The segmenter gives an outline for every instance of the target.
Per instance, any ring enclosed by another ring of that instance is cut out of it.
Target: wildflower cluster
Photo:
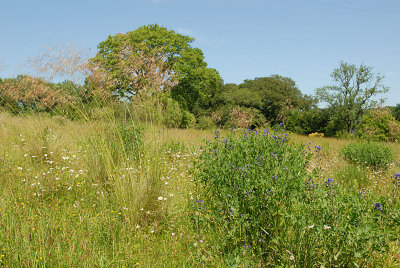
[[[321,181],[315,172],[307,172],[310,157],[320,154],[321,147],[307,144],[305,149],[288,143],[287,134],[264,130],[246,131],[232,134],[224,139],[219,138],[207,143],[195,164],[196,181],[200,189],[195,207],[201,212],[195,220],[199,228],[216,228],[218,233],[224,233],[216,243],[228,254],[242,253],[250,251],[261,258],[269,251],[268,257],[290,266],[294,263],[299,266],[307,266],[313,259],[334,260],[326,263],[330,266],[342,266],[350,262],[363,263],[356,261],[361,258],[368,259],[372,250],[379,251],[386,247],[386,240],[395,238],[394,233],[388,233],[381,227],[384,225],[397,230],[394,220],[385,219],[386,211],[396,208],[388,207],[385,198],[350,188],[346,188],[338,181],[331,177]],[[272,252],[291,252],[286,257]],[[400,174],[395,174],[395,183],[399,182]],[[358,258],[354,258],[354,246],[357,250]],[[207,210],[202,208],[207,202]]]
[[[400,173],[396,173],[394,176],[393,182],[396,187],[400,187]]]
[[[247,243],[235,242],[242,246],[247,245],[254,250],[259,250],[262,243],[271,239],[268,233],[274,233],[278,228],[274,215],[278,207],[269,205],[277,200],[285,200],[289,193],[298,192],[303,187],[303,183],[306,178],[306,172],[304,168],[309,158],[304,156],[302,149],[288,144],[288,137],[287,133],[271,132],[267,129],[261,130],[245,130],[238,133],[234,132],[224,140],[220,139],[220,135],[217,131],[215,141],[207,144],[199,158],[196,166],[198,170],[197,182],[204,188],[204,196],[196,202],[198,208],[203,208],[203,201],[208,203],[209,218],[215,219],[215,223],[227,229],[226,236],[235,239],[243,240]]]

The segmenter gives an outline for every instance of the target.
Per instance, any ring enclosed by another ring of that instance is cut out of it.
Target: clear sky
[[[384,95],[387,105],[394,105],[400,102],[400,0],[136,0],[114,0],[110,1],[98,0],[0,0],[0,71],[0,77],[10,77],[18,73],[17,66],[22,65],[26,62],[26,58],[39,55],[46,46],[74,42],[79,46],[90,50],[94,56],[98,44],[110,35],[131,31],[143,25],[156,23],[196,39],[192,45],[201,49],[209,66],[217,69],[226,83],[240,83],[244,80],[278,74],[292,78],[304,94],[313,94],[315,88],[331,84],[330,72],[339,65],[341,60],[358,65],[362,63],[374,67],[375,72],[385,75],[384,84],[390,87],[390,92]]]

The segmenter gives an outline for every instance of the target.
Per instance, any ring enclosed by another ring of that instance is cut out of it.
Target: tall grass
[[[173,218],[166,210],[171,202],[168,187],[175,184],[175,180],[185,173],[184,167],[174,163],[177,153],[181,159],[186,159],[178,153],[183,149],[183,144],[167,154],[174,142],[167,137],[162,137],[164,131],[155,125],[149,127],[154,140],[147,141],[142,138],[146,127],[131,121],[123,121],[113,117],[96,121],[84,121],[74,122],[40,115],[36,116],[17,117],[1,114],[0,129],[1,140],[0,149],[0,169],[2,176],[2,198],[0,202],[1,228],[0,245],[4,250],[2,263],[12,266],[81,266],[98,266],[148,264],[157,263],[166,259],[147,258],[149,254],[159,255],[160,250],[164,255],[176,241],[167,241],[154,248],[150,246],[156,238],[171,237],[169,220]],[[186,256],[179,261],[187,262]],[[174,232],[179,233],[177,227]]]

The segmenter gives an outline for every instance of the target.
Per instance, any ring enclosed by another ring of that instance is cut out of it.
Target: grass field
[[[200,189],[193,183],[194,177],[191,167],[205,141],[214,139],[214,130],[176,129],[167,129],[156,125],[127,123],[122,124],[114,120],[84,121],[70,121],[60,117],[51,117],[43,115],[16,116],[0,113],[0,266],[11,267],[185,267],[227,267],[234,263],[238,266],[261,266],[267,264],[251,254],[243,254],[232,263],[214,243],[222,233],[200,230],[193,218],[193,203]],[[339,149],[351,141],[330,138],[289,135],[292,143],[304,145],[311,142],[312,146],[321,146],[321,152],[312,159],[308,169],[318,169],[318,177],[322,181],[329,177],[334,179],[346,186],[354,186],[358,189],[387,196],[391,196],[393,176],[400,168],[395,162],[385,170],[375,170],[348,164],[339,155]],[[400,263],[399,241],[390,241],[387,251],[374,257],[376,261],[366,266],[382,265],[397,268]],[[393,150],[396,160],[400,159],[400,144],[388,144]],[[143,143],[138,141],[141,134]]]

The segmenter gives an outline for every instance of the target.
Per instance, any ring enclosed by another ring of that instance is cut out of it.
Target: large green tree
[[[212,99],[217,93],[221,78],[215,69],[207,68],[207,64],[204,60],[203,51],[190,45],[195,39],[175,32],[155,24],[140,27],[136,30],[121,34],[110,36],[98,45],[97,55],[91,61],[94,70],[98,75],[95,80],[106,86],[107,90],[120,97],[131,97],[144,91],[157,91],[162,92],[172,89],[171,96],[180,103],[181,107],[194,113],[195,107],[208,108],[212,103]]]
[[[378,74],[374,74],[371,67],[366,66],[362,64],[358,67],[352,64],[341,62],[339,67],[334,70],[331,75],[331,76],[336,85],[327,86],[316,89],[316,95],[319,100],[328,104],[329,108],[333,111],[332,115],[330,119],[331,125],[335,125],[337,131],[344,129],[351,134],[353,133],[357,124],[366,110],[376,106],[377,102],[374,98],[377,94],[388,92],[388,88],[382,84],[382,80],[384,77]]]
[[[290,78],[277,75],[271,75],[273,76],[257,78],[250,80],[246,80],[242,83],[238,85],[230,84],[225,85],[223,95],[226,104],[242,106],[259,110],[264,115],[266,119],[272,123],[276,123],[284,121],[285,116],[288,111],[293,108],[297,108],[302,109],[312,104],[312,100],[303,95],[297,87],[295,82]]]

